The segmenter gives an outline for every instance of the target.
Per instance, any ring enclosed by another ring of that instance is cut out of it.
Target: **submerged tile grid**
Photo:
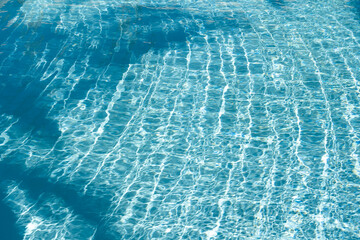
[[[359,218],[359,188],[360,166],[358,158],[360,27],[354,12],[339,1],[314,2],[310,1],[238,1],[210,2],[100,1],[65,2],[49,1],[25,1],[16,13],[2,13],[4,32],[1,49],[2,94],[10,92],[2,103],[0,149],[2,168],[10,170],[3,176],[5,201],[15,214],[26,239],[52,238],[61,239],[337,239],[360,239]]]

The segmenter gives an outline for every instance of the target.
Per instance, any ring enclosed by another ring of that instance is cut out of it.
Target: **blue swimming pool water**
[[[20,1],[4,0],[0,5],[0,239],[95,239],[99,240],[128,239],[360,239],[360,146],[360,20],[359,1],[327,0],[323,1],[256,0],[222,1],[156,1],[30,0]]]

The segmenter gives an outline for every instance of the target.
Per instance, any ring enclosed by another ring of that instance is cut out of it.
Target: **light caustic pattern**
[[[64,1],[28,0],[23,2],[7,1],[1,4],[0,65],[1,83],[0,118],[1,190],[2,202],[14,215],[16,228],[24,239],[360,239],[359,189],[360,185],[359,139],[360,115],[359,101],[360,59],[360,20],[356,2],[331,0],[321,1],[154,1]]]

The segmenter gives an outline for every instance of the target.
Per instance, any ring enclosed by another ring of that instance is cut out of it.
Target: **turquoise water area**
[[[360,239],[360,2],[355,0],[272,0],[205,1],[119,0],[6,0],[0,2],[0,239],[73,239],[77,240],[164,239]]]

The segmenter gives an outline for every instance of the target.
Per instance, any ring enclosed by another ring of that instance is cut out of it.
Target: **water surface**
[[[222,1],[56,1],[38,0],[12,1],[0,2],[0,235],[7,239],[332,239],[360,239],[359,187],[360,183],[359,142],[359,119],[360,33],[358,1]]]

